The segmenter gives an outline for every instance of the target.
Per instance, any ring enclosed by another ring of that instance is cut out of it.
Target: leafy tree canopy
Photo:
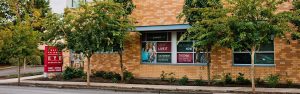
[[[297,32],[293,32],[292,34],[292,38],[294,39],[298,39],[299,41],[300,37],[300,1],[299,0],[295,0],[293,1],[294,9],[292,12],[292,17],[290,17],[292,23],[296,26],[297,30]]]
[[[189,40],[194,40],[195,42],[194,47],[200,50],[206,50],[210,51],[213,46],[225,44],[228,40],[229,41],[226,37],[226,35],[229,35],[227,31],[229,30],[226,20],[228,18],[226,14],[229,12],[223,7],[222,1],[218,0],[186,0],[182,14],[178,17],[185,17],[185,21],[189,22],[192,26],[192,27],[188,29],[186,33],[182,36],[180,40],[188,39]]]
[[[257,51],[261,45],[264,44],[271,42],[272,39],[277,36],[284,36],[285,32],[291,31],[290,30],[288,26],[288,22],[285,17],[286,16],[281,16],[286,14],[284,13],[277,13],[276,15],[275,10],[276,12],[277,8],[276,6],[284,2],[284,0],[229,0],[229,2],[232,6],[230,8],[232,14],[228,22],[229,22],[230,30],[231,31],[233,35],[232,36],[233,41],[231,47],[240,50],[246,50],[250,51],[250,49],[254,47]]]

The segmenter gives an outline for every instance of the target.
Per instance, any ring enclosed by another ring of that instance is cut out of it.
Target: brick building
[[[176,44],[181,33],[186,31],[189,26],[176,18],[181,11],[185,0],[133,0],[136,6],[132,16],[137,22],[136,27],[136,31],[130,33],[130,39],[126,41],[123,59],[123,61],[127,70],[133,73],[136,78],[159,78],[162,71],[175,73],[176,79],[186,75],[191,79],[207,79],[206,61],[203,55],[205,53],[196,53],[192,47],[193,41],[186,41]],[[283,40],[278,38],[274,38],[273,43],[263,46],[261,51],[258,51],[256,55],[256,66],[255,70],[256,78],[264,78],[270,74],[279,74],[283,82],[288,79],[300,84],[300,44],[293,40],[289,45]],[[212,58],[211,67],[211,72],[212,78],[222,75],[225,73],[231,73],[235,78],[238,73],[243,73],[248,79],[250,76],[250,55],[245,52],[236,52],[230,49],[224,48],[216,48],[210,53]],[[93,56],[91,60],[92,70],[96,70],[120,72],[119,63],[119,57],[117,53],[113,52],[102,52]],[[293,7],[291,1],[293,0],[290,0],[277,7],[279,8],[277,12],[288,11]],[[69,52],[64,52],[64,66],[68,66],[72,60],[72,54]]]

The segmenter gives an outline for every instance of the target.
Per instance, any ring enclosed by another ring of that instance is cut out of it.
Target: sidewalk
[[[6,79],[0,80],[0,84],[7,84],[14,83],[18,82],[18,78],[15,78],[11,79]],[[21,79],[21,82],[25,80],[33,79],[43,77],[43,75],[38,75],[34,76],[22,77],[21,77],[20,81]]]
[[[223,87],[203,86],[183,86],[163,85],[150,85],[136,84],[132,84],[112,83],[95,83],[91,82],[91,87],[103,87],[121,89],[129,89],[144,90],[148,90],[175,91],[200,91],[217,92],[221,92],[226,93],[224,92],[235,93],[247,93],[251,92],[251,87]],[[77,86],[77,88],[84,87],[86,87],[86,82],[71,82],[51,81],[38,81],[28,80],[30,79],[39,78],[37,77],[41,77],[44,75],[37,75],[39,76],[23,77],[21,82],[26,84],[41,85],[45,85],[60,86],[64,87],[65,86]],[[259,93],[298,93],[300,94],[300,89],[294,88],[256,88],[256,92]],[[6,81],[0,80],[0,84],[10,83],[13,83],[17,81],[17,79],[7,79]]]

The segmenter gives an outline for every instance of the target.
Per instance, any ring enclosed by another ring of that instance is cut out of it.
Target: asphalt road
[[[0,86],[0,94],[157,94],[159,93],[142,92],[128,92],[114,91],[108,90],[90,89],[65,89],[49,88],[31,87],[27,87],[9,86]]]
[[[26,66],[26,67],[25,71],[22,65],[21,70],[22,75],[24,73],[32,73],[39,72],[43,72],[43,67],[36,67]],[[19,72],[17,72],[18,68],[16,67],[11,68],[2,70],[0,70],[0,76],[4,76],[16,74]]]

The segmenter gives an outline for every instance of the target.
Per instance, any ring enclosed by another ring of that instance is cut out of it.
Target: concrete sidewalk
[[[0,84],[7,84],[14,83],[18,82],[18,78],[14,78],[10,79],[6,79],[0,80]],[[22,77],[21,78],[20,80],[22,81],[32,79],[43,77],[43,75],[38,75],[34,76]]]
[[[232,92],[239,93],[247,93],[251,92],[251,87],[223,87],[203,86],[183,86],[163,85],[150,85],[136,84],[132,84],[112,83],[96,83],[92,82],[91,85],[91,87],[98,87],[119,88],[128,89],[147,90],[152,90],[179,91],[200,91],[219,92],[223,92],[223,93],[227,92],[234,93]],[[39,75],[37,76],[23,77],[21,82],[25,84],[42,85],[62,86],[77,86],[78,88],[82,87],[86,87],[86,82],[72,82],[52,81],[40,81],[28,80],[31,79],[38,78],[43,76],[44,75]],[[298,93],[300,94],[300,89],[294,88],[256,88],[257,93]],[[7,79],[6,81],[0,80],[0,84],[11,83],[13,83],[17,81],[17,79]]]
[[[164,85],[151,85],[135,84],[131,84],[113,83],[91,83],[91,86],[96,87],[104,87],[123,88],[128,88],[141,89],[158,90],[177,91],[201,91],[220,92],[240,92],[244,93],[251,92],[251,88],[249,87],[222,87],[204,86],[182,86]],[[58,85],[62,86],[67,85],[86,86],[86,82],[70,82],[52,81],[35,81],[25,80],[27,81],[22,81],[23,83],[38,84]],[[256,88],[256,91],[262,93],[300,93],[300,89],[292,88]]]

